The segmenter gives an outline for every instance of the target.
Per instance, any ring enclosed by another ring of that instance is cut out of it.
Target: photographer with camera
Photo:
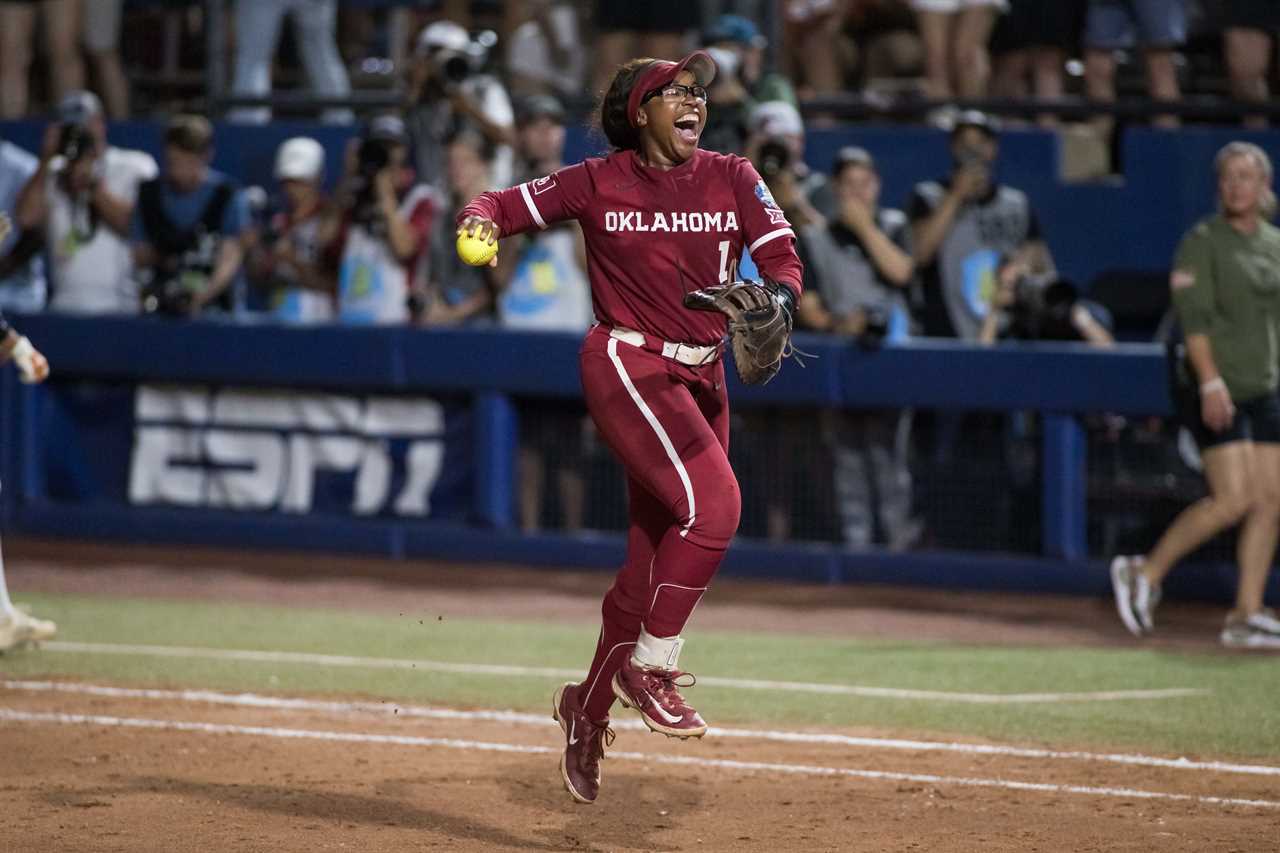
[[[327,203],[323,188],[325,153],[319,142],[309,137],[295,137],[284,142],[277,151],[275,177],[279,183],[280,197],[269,207],[256,243],[249,253],[246,269],[250,285],[267,297],[269,313],[277,320],[287,323],[318,323],[331,321],[334,316],[335,279],[326,261],[325,247],[320,241],[321,224]]]
[[[978,343],[988,345],[1002,339],[1059,341],[1076,341],[1102,347],[1112,346],[1115,340],[1108,328],[1109,322],[1105,308],[1088,300],[1081,299],[1075,284],[1054,274],[1033,275],[1024,260],[1014,257],[1005,257],[998,264],[990,305],[978,336]]]
[[[1034,275],[1053,270],[1053,261],[1040,233],[1039,223],[1026,193],[995,181],[994,169],[998,153],[998,129],[993,119],[977,111],[965,111],[956,118],[949,139],[954,171],[948,179],[921,182],[915,186],[908,206],[915,264],[922,274],[921,319],[924,335],[976,340],[988,310],[989,290],[1000,258],[1007,255],[1022,261]]]
[[[409,322],[423,310],[428,248],[432,228],[441,208],[433,188],[417,182],[413,170],[407,166],[408,150],[404,123],[397,115],[385,114],[372,120],[362,137],[348,145],[344,175],[333,205],[320,230],[320,245],[332,246],[339,257],[337,321],[352,324],[401,324]]]
[[[210,168],[214,140],[212,124],[203,116],[179,115],[172,118],[164,134],[165,167],[160,177],[140,185],[132,226],[134,262],[141,286],[144,311],[175,317],[195,317],[206,311],[229,313],[244,301],[234,295],[232,286],[238,276],[253,227],[246,197],[233,179]]]
[[[98,98],[85,90],[68,94],[58,106],[57,121],[46,128],[39,167],[18,198],[17,221],[22,229],[42,233],[51,264],[52,294],[49,306],[54,311],[94,314],[137,314],[141,307],[128,238],[140,184],[155,178],[159,170],[153,158],[146,153],[108,146],[102,106]]]
[[[879,207],[880,179],[871,155],[860,147],[841,148],[833,164],[831,180],[839,215],[827,223],[807,225],[800,231],[806,283],[797,314],[799,323],[812,330],[850,337],[866,348],[903,341],[910,333],[906,290],[914,280],[914,264],[907,249],[907,220],[901,211]],[[824,430],[832,456],[838,510],[844,541],[853,547],[868,547],[876,540],[895,550],[910,546],[920,535],[920,523],[912,517],[912,478],[906,462],[910,423],[909,413],[895,410],[826,412],[824,416]]]
[[[797,226],[820,222],[836,217],[836,205],[830,184],[826,176],[809,168],[804,159],[805,129],[799,111],[787,101],[769,101],[755,105],[749,114],[748,127],[747,156],[765,181],[778,205],[784,212],[788,221]]]
[[[438,21],[427,26],[419,35],[407,88],[406,118],[413,155],[413,164],[419,176],[431,183],[442,197],[448,193],[445,143],[467,129],[474,129],[484,136],[495,149],[490,189],[510,186],[515,180],[515,142],[514,111],[509,93],[498,78],[482,71],[497,38],[487,30],[474,40],[463,27],[450,21]]]

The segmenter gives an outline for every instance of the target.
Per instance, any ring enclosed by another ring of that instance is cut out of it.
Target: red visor
[[[690,71],[694,76],[696,83],[705,87],[711,83],[716,74],[716,65],[711,56],[703,51],[695,51],[677,63],[669,61],[657,61],[636,81],[631,90],[628,101],[628,118],[631,125],[636,128],[636,118],[643,96],[652,90],[666,85],[671,82],[683,71]]]

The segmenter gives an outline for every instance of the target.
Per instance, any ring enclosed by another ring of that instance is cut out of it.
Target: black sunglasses
[[[707,89],[700,85],[686,85],[670,83],[663,86],[652,89],[645,94],[640,104],[642,104],[656,97],[660,96],[668,100],[678,100],[682,101],[691,95],[698,102],[705,103],[707,99]]]

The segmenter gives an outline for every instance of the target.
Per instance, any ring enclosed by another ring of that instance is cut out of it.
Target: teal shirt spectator
[[[160,178],[160,203],[165,216],[180,232],[193,228],[201,218],[216,192],[223,185],[238,187],[237,183],[227,175],[210,169],[197,189],[188,193],[178,193],[162,174]],[[242,189],[235,189],[223,211],[217,237],[219,241],[231,238],[240,238],[253,228],[253,223],[247,195]],[[217,310],[228,311],[237,315],[247,309],[246,289],[242,269],[221,297],[209,306]],[[152,244],[156,242],[148,232],[142,212],[144,194],[141,189],[139,203],[135,208],[131,226],[131,238],[135,244]],[[210,271],[216,264],[216,246],[221,246],[219,242],[200,250],[202,259],[199,265]]]
[[[203,182],[193,193],[177,194],[168,182],[164,182],[161,197],[164,211],[175,226],[184,230],[193,226],[205,209],[216,189],[221,185],[227,183],[235,184],[232,178],[220,172],[209,169]],[[221,225],[221,234],[225,237],[241,237],[248,231],[252,222],[247,198],[243,190],[237,190],[224,212]],[[132,238],[135,243],[150,242],[139,210],[135,208],[131,228]]]

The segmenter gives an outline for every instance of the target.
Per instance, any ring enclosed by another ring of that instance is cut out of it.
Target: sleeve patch
[[[531,182],[531,186],[532,194],[537,196],[556,187],[556,181],[554,175],[549,175],[539,178]]]
[[[1170,282],[1171,291],[1178,291],[1190,288],[1195,285],[1196,279],[1194,272],[1184,270],[1175,270],[1171,273]]]

